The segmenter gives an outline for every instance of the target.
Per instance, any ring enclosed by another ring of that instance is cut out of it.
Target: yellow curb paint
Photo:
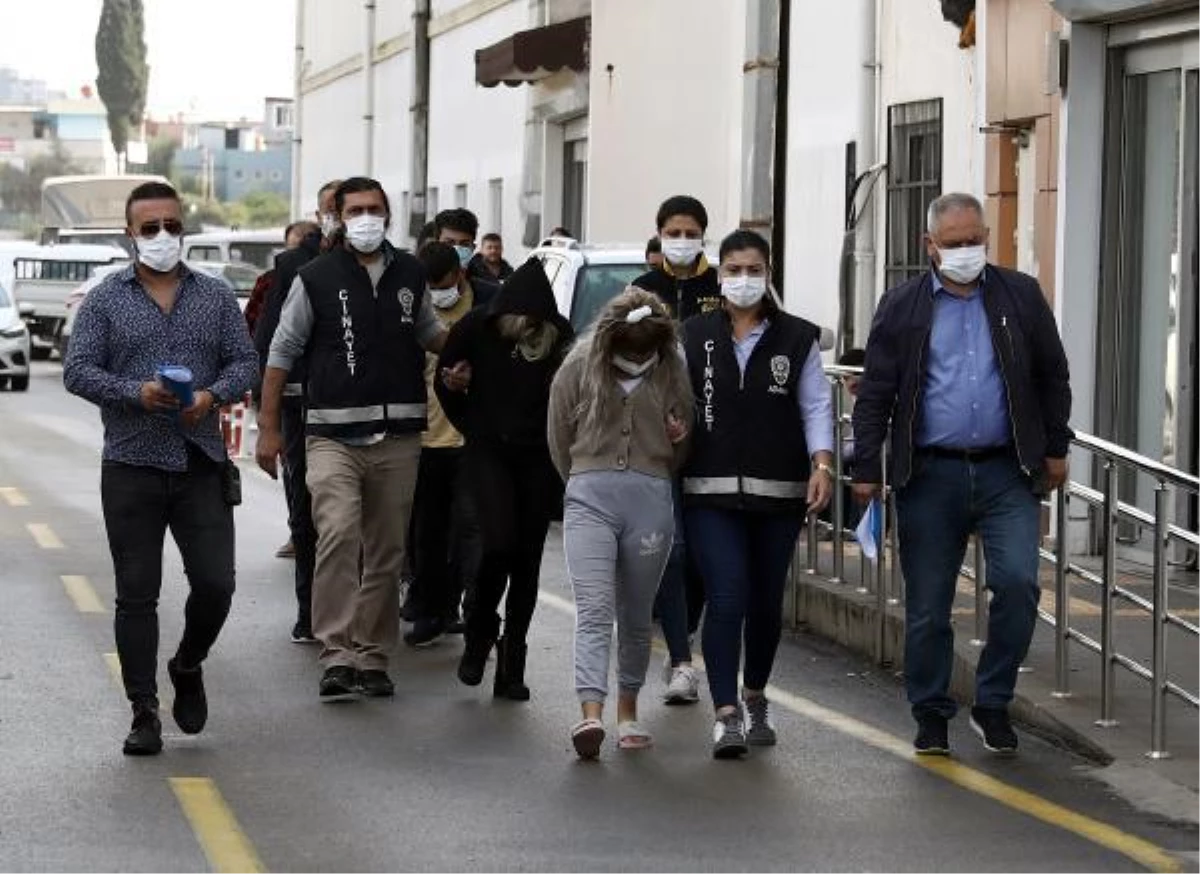
[[[104,653],[103,657],[111,675],[118,687],[123,690],[124,686],[120,659],[118,653]]]
[[[61,579],[67,593],[80,613],[102,614],[106,612],[104,605],[86,577],[75,575],[62,575]]]
[[[213,870],[217,872],[261,872],[266,870],[252,845],[221,795],[212,779],[198,777],[169,777],[170,785],[185,815]]]
[[[1182,870],[1178,860],[1153,843],[1011,785],[948,758],[917,757],[909,742],[852,717],[769,684],[765,692],[772,703],[931,771],[962,788],[991,799],[1010,808],[1123,855],[1152,871],[1173,874]],[[563,612],[574,614],[574,605],[566,599],[547,592],[539,592],[539,601]]]
[[[29,523],[25,526],[39,547],[49,550],[55,550],[64,548],[61,541],[49,525],[42,523]]]
[[[0,498],[3,498],[8,505],[12,507],[20,507],[29,506],[29,501],[21,491],[14,487],[0,487]]]

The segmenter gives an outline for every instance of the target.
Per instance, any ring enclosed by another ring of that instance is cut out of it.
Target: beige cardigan
[[[564,481],[571,475],[590,471],[611,470],[618,471],[631,470],[669,480],[686,459],[694,417],[694,402],[690,392],[669,397],[668,372],[660,366],[652,370],[630,394],[626,396],[614,372],[607,382],[606,420],[597,434],[580,434],[578,426],[578,408],[581,376],[588,363],[585,357],[572,354],[559,370],[552,384],[548,423],[548,439],[553,461]],[[689,426],[689,437],[677,444],[671,444],[666,432],[666,416],[671,412]]]

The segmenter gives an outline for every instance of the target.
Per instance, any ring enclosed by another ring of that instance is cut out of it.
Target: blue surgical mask
[[[455,245],[454,248],[459,258],[461,266],[466,267],[472,258],[475,251],[473,246],[463,245]]]

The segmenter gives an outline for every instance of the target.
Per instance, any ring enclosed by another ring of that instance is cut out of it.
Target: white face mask
[[[449,309],[456,305],[461,298],[461,294],[457,286],[453,286],[445,289],[437,289],[429,288],[428,291],[431,301],[436,308],[441,309]]]
[[[332,213],[322,213],[320,216],[320,224],[322,235],[327,239],[333,236],[340,224],[336,215]]]
[[[472,246],[464,245],[455,245],[454,248],[459,258],[461,267],[466,267],[471,260],[475,251]]]
[[[970,284],[977,280],[986,266],[986,246],[980,245],[946,249],[938,248],[939,261],[938,270],[948,279],[959,284]]]
[[[164,229],[152,238],[138,238],[136,244],[139,262],[151,270],[161,273],[171,272],[179,263],[181,256],[181,238],[172,235]]]
[[[633,361],[620,355],[613,355],[612,362],[616,368],[630,377],[641,377],[655,367],[659,362],[659,355],[656,353],[644,361],[640,362]]]
[[[766,276],[749,276],[744,275],[722,279],[721,294],[736,307],[746,309],[756,306],[766,294],[767,285]]]
[[[385,237],[386,223],[383,217],[367,214],[350,218],[346,223],[346,237],[352,247],[362,254],[371,254],[380,248]]]
[[[694,262],[702,252],[703,244],[701,239],[679,238],[662,238],[661,243],[662,252],[666,260],[675,266],[687,266]]]

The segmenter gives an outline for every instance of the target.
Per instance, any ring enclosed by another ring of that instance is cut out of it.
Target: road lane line
[[[120,659],[118,654],[113,651],[102,654],[111,675],[119,689],[124,690],[124,684]]]
[[[914,754],[911,743],[848,715],[769,684],[766,690],[768,698],[784,708],[932,772],[962,788],[991,799],[1008,807],[1123,855],[1151,871],[1173,874],[1182,870],[1180,864],[1171,854],[1149,841],[1062,806],[948,758],[919,757]],[[571,601],[543,590],[538,596],[542,603],[574,616],[575,609]],[[702,666],[702,661],[695,659],[696,666]]]
[[[198,777],[171,777],[169,783],[194,833],[215,872],[261,872],[266,870],[249,840],[244,833],[212,780]]]
[[[20,507],[29,506],[29,501],[21,491],[14,487],[0,487],[0,495],[10,507]]]
[[[64,549],[63,544],[56,534],[47,523],[27,523],[26,527],[38,546],[44,549],[51,550]]]
[[[86,577],[78,575],[62,575],[61,579],[67,593],[75,605],[78,611],[82,613],[101,614],[106,612],[104,605]]]

